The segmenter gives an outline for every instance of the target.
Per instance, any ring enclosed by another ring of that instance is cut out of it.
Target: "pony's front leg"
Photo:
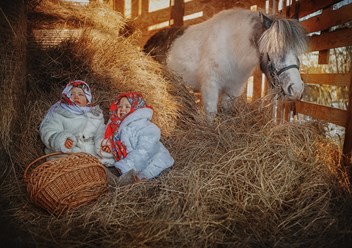
[[[201,95],[203,103],[206,113],[208,122],[210,122],[211,123],[214,119],[217,113],[217,108],[219,95],[219,91],[216,87],[212,87],[206,86],[203,85],[202,89],[201,87]]]

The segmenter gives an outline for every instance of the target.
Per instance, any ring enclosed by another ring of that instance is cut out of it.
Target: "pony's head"
[[[304,84],[300,76],[298,56],[305,52],[307,45],[307,39],[306,32],[296,19],[285,19],[277,17],[269,17],[261,13],[260,16],[264,31],[259,40],[260,66],[263,71],[270,82],[271,86],[275,88],[279,88],[282,95],[289,100],[295,100],[301,98],[304,88]]]

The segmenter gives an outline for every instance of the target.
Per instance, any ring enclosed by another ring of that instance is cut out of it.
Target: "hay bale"
[[[165,75],[162,68],[139,51],[129,37],[103,32],[98,24],[97,29],[91,26],[82,30],[79,37],[69,39],[52,48],[32,50],[30,54],[31,65],[30,70],[28,103],[23,116],[27,121],[22,126],[20,138],[16,144],[17,154],[11,154],[13,160],[17,162],[17,176],[21,174],[25,165],[42,153],[42,145],[38,137],[37,128],[47,109],[55,102],[68,79],[77,78],[85,80],[91,84],[97,100],[105,110],[115,94],[121,91],[134,90],[140,91],[155,110],[154,121],[162,128],[163,140],[175,159],[175,166],[157,179],[113,189],[95,202],[56,218],[30,204],[20,176],[15,184],[8,182],[1,187],[2,194],[7,196],[13,203],[11,211],[14,218],[31,234],[37,246],[116,247],[273,247],[305,247],[310,246],[329,247],[338,237],[338,228],[343,217],[338,204],[346,198],[350,186],[340,160],[342,149],[326,138],[322,124],[317,122],[275,125],[271,119],[272,101],[265,99],[250,104],[239,98],[232,113],[223,113],[211,127],[199,114],[192,94],[174,79]],[[54,9],[56,14],[62,12],[69,16],[73,16],[69,9],[59,4]]]
[[[19,113],[21,113],[23,105],[23,100],[26,94],[26,83],[25,79],[26,73],[26,48],[27,42],[26,31],[27,27],[26,22],[26,6],[23,1],[2,1],[0,5],[0,30],[1,34],[0,41],[0,73],[1,77],[0,82],[0,138],[0,149],[4,149],[8,152],[12,151],[11,143],[13,139],[13,134],[11,131],[19,127],[20,117]]]
[[[225,115],[219,118],[216,129],[197,120],[187,119],[188,128],[181,126],[166,140],[176,161],[175,168],[155,180],[114,189],[94,203],[59,218],[49,216],[27,203],[19,205],[16,211],[16,218],[27,225],[28,229],[38,235],[37,242],[54,242],[63,246],[76,244],[80,246],[99,245],[113,247],[117,245],[125,247],[204,247],[225,246],[256,247],[260,246],[277,247],[297,247],[315,245],[322,247],[329,247],[334,239],[324,239],[328,234],[336,232],[340,218],[336,199],[344,197],[343,190],[350,187],[337,180],[347,178],[339,166],[340,149],[328,140],[321,132],[321,125],[317,123],[308,123],[304,125],[288,124],[277,126],[269,122],[259,122],[267,118],[256,105],[252,110],[247,109],[232,117]],[[255,126],[247,127],[248,120],[257,121]],[[50,237],[44,233],[52,233]]]

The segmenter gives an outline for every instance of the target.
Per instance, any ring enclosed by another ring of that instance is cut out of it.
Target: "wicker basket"
[[[107,190],[108,186],[107,182],[107,178],[104,166],[100,163],[98,159],[89,154],[83,153],[72,153],[56,159],[47,161],[34,167],[38,162],[49,157],[55,156],[64,153],[52,153],[40,157],[29,164],[26,168],[24,174],[24,178],[31,201],[35,204],[46,209],[49,213],[59,214],[63,213],[70,209],[77,207],[96,199]]]

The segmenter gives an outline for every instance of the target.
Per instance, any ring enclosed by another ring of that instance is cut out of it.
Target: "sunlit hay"
[[[90,69],[94,72],[94,77],[100,79],[100,84],[111,84],[111,91],[106,94],[98,94],[102,97],[109,97],[110,103],[113,98],[118,92],[129,91],[137,91],[142,93],[148,103],[153,107],[154,113],[154,120],[158,126],[162,128],[163,134],[167,135],[173,130],[177,116],[177,110],[180,105],[177,101],[169,92],[171,87],[177,86],[177,84],[171,86],[165,79],[162,68],[157,63],[146,56],[133,45],[127,41],[122,37],[113,40],[103,34],[99,33],[95,30],[87,29],[80,38],[74,44],[72,51],[75,55],[86,59]],[[100,99],[104,103],[107,99]],[[179,85],[180,91],[183,86]],[[100,87],[97,87],[98,92]]]
[[[124,91],[139,91],[144,95],[148,103],[153,107],[154,113],[153,120],[161,129],[163,138],[168,137],[180,120],[178,111],[185,112],[181,115],[194,112],[196,108],[192,103],[194,99],[184,86],[176,81],[171,84],[162,74],[161,68],[157,67],[154,61],[145,58],[143,68],[139,68],[133,67],[132,62],[138,60],[124,53],[124,61],[115,60],[115,64],[125,64],[119,68],[105,68],[103,63],[96,65],[97,61],[92,62],[90,56],[83,54],[79,54],[79,51],[91,51],[88,43],[79,43],[68,41],[53,49],[36,52],[37,59],[33,60],[31,72],[31,82],[29,86],[31,94],[27,97],[29,98],[24,115],[30,121],[22,123],[21,135],[18,143],[16,144],[18,152],[13,155],[18,163],[22,165],[29,163],[33,156],[39,156],[43,149],[43,144],[40,143],[38,132],[39,124],[52,104],[59,100],[64,86],[68,80],[75,78],[79,78],[84,80],[89,83],[92,89],[94,103],[98,103],[104,111],[106,118],[108,118],[108,107],[118,93]],[[104,74],[95,73],[96,70],[103,70]],[[98,50],[93,53],[97,55],[102,51]],[[154,64],[156,66],[152,68],[145,68]],[[86,50],[82,44],[86,44]],[[139,59],[143,62],[143,56]],[[177,94],[172,96],[171,92]],[[31,154],[28,158],[27,153]],[[85,61],[79,58],[85,58]],[[131,59],[130,63],[127,58]],[[136,73],[141,75],[134,75]]]
[[[169,93],[172,91],[176,91],[187,93],[184,86],[179,83],[170,84],[163,74],[163,69],[154,61],[147,57],[135,47],[123,39],[112,39],[100,40],[92,36],[96,31],[86,30],[79,39],[69,40],[62,43],[57,47],[38,52],[43,56],[35,58],[30,69],[34,71],[39,71],[38,75],[32,75],[31,81],[44,89],[55,83],[61,85],[62,89],[67,81],[74,79],[78,79],[85,80],[92,88],[95,99],[95,103],[99,103],[108,115],[108,107],[118,93],[129,91],[139,91],[146,99],[147,103],[153,107],[154,112],[153,121],[161,127],[163,135],[168,135],[173,129],[176,124],[177,115],[177,111],[182,104],[182,99],[178,100]],[[50,99],[53,103],[58,100],[60,95],[54,99]]]
[[[107,33],[100,27],[83,28],[78,37],[72,37],[63,41],[58,45],[43,49],[39,44],[29,50],[29,72],[28,83],[30,95],[28,96],[29,102],[26,106],[27,119],[32,121],[23,124],[23,132],[20,136],[20,142],[15,146],[18,146],[17,153],[13,155],[18,163],[22,165],[28,164],[33,157],[40,154],[44,146],[39,142],[38,129],[40,122],[51,105],[60,99],[62,90],[68,81],[74,79],[80,79],[86,81],[92,88],[94,104],[99,104],[104,112],[106,120],[108,119],[108,107],[118,93],[129,91],[138,91],[143,94],[148,104],[152,106],[154,111],[153,120],[160,128],[162,132],[162,138],[168,137],[177,124],[180,109],[186,113],[192,112],[196,109],[194,105],[185,102],[194,101],[187,89],[171,75],[165,72],[162,67],[132,44],[134,38],[130,37],[126,38],[116,33]],[[55,7],[55,14],[62,12],[69,16],[71,9],[64,9]],[[78,11],[76,7],[74,16],[79,17]],[[48,8],[45,15],[50,15]],[[112,11],[105,8],[105,12]],[[29,151],[25,148],[29,146]],[[27,156],[27,152],[32,155]]]
[[[1,16],[2,21],[1,28],[0,65],[0,96],[0,150],[4,149],[7,153],[12,150],[12,145],[14,133],[12,129],[19,128],[18,123],[22,122],[20,115],[21,107],[23,104],[25,93],[25,86],[26,46],[27,42],[26,31],[27,27],[26,26],[25,4],[17,2],[11,5],[14,9],[4,6],[6,10],[17,9],[11,13],[4,13],[3,9],[1,9]]]
[[[30,23],[33,28],[75,28],[85,28],[90,27],[101,30],[103,32],[115,35],[123,32],[126,25],[126,22],[119,12],[113,11],[105,5],[98,2],[94,2],[87,5],[78,5],[63,1],[57,1],[43,0],[29,13]]]
[[[16,217],[27,226],[36,237],[37,242],[48,242],[63,245],[92,247],[98,245],[112,247],[119,245],[130,247],[164,247],[213,247],[219,245],[249,247],[265,244],[270,247],[283,247],[315,244],[321,247],[328,247],[332,240],[325,240],[323,236],[334,231],[341,216],[335,210],[334,201],[346,191],[339,183],[339,179],[345,179],[342,167],[337,167],[339,148],[324,137],[322,125],[316,122],[308,123],[303,125],[289,124],[276,125],[272,122],[266,120],[272,106],[257,102],[253,104],[246,104],[246,110],[230,116],[223,113],[212,127],[196,116],[192,119],[187,115],[182,121],[188,125],[179,125],[167,140],[172,154],[176,160],[175,166],[169,171],[162,174],[160,178],[115,189],[111,188],[109,193],[103,196],[97,201],[58,218],[51,216],[27,203],[16,209]],[[335,167],[340,173],[333,173],[329,167]],[[246,126],[246,120],[257,125]],[[260,109],[259,104],[266,107]]]

